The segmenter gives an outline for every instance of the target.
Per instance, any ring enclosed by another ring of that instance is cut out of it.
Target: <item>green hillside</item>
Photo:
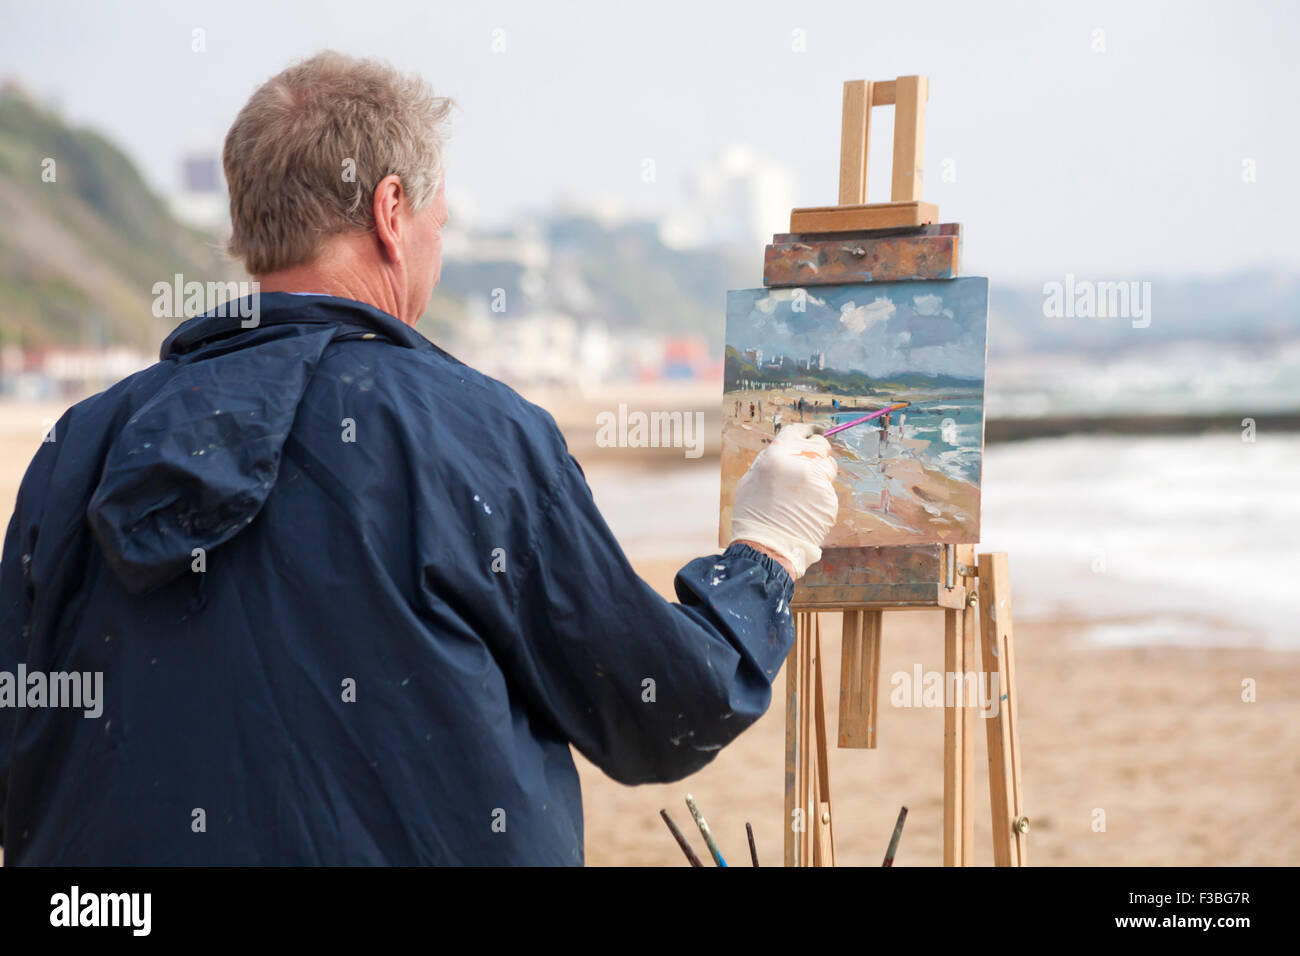
[[[210,238],[177,222],[123,152],[94,131],[71,128],[56,114],[34,102],[12,83],[0,90],[0,341],[38,349],[54,345],[87,346],[121,343],[152,351],[176,321],[152,317],[153,284],[179,274],[202,282],[244,278],[238,265],[226,261]],[[54,182],[42,180],[47,158],[54,160]]]
[[[980,389],[983,385],[983,379],[959,377],[943,373],[902,372],[892,373],[888,379],[875,378],[860,370],[816,369],[805,368],[788,357],[783,357],[781,367],[764,366],[759,368],[734,346],[726,345],[724,360],[724,387],[728,390],[738,388],[741,381],[752,382],[762,386],[804,386],[831,393],[887,396],[911,389]]]

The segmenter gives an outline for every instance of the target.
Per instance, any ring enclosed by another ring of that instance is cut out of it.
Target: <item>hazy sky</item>
[[[835,203],[842,80],[924,73],[930,78],[924,198],[966,229],[965,273],[1044,282],[1068,272],[1096,279],[1142,279],[1161,274],[1213,274],[1257,266],[1300,267],[1300,245],[1292,235],[1300,205],[1300,134],[1295,99],[1300,90],[1300,5],[1292,3],[956,3],[620,2],[439,4],[414,2],[90,2],[0,0],[0,76],[11,75],[121,143],[163,191],[175,187],[180,156],[189,149],[217,149],[232,118],[254,87],[289,62],[325,47],[381,57],[424,74],[439,92],[459,100],[448,167],[453,196],[479,221],[506,221],[521,208],[541,208],[560,198],[615,201],[628,209],[656,215],[680,200],[682,183],[731,144],[745,144],[792,175],[797,206]],[[887,199],[888,135],[875,137],[872,202]],[[193,28],[206,30],[206,53],[191,52]],[[646,158],[655,160],[656,182],[641,179]],[[795,30],[805,31],[806,53],[792,50]]]

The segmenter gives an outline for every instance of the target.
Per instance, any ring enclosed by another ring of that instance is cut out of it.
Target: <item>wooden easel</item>
[[[1022,815],[1010,590],[1006,553],[975,554],[972,543],[843,549],[829,571],[825,558],[798,583],[794,599],[796,644],[786,663],[785,866],[834,866],[827,728],[821,666],[820,612],[843,614],[838,746],[843,748],[876,748],[883,613],[891,609],[941,608],[945,615],[945,691],[951,675],[976,671],[975,635],[981,632],[982,668],[1001,696],[996,716],[986,718],[994,860],[997,866],[1019,866],[1027,863],[1028,818]],[[959,273],[960,227],[938,223],[938,207],[921,201],[924,116],[929,87],[924,76],[906,76],[885,82],[849,81],[844,84],[838,206],[793,209],[790,234],[777,234],[765,254],[764,285],[790,287],[870,281],[953,278]],[[975,696],[968,692],[945,706],[944,757],[944,865],[973,865]],[[867,204],[867,167],[871,108],[895,105],[891,203]],[[964,680],[957,687],[973,690]]]

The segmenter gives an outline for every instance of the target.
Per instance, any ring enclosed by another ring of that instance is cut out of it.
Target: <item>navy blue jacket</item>
[[[348,299],[266,294],[256,328],[214,314],[183,322],[164,343],[160,362],[68,410],[35,457],[23,481],[0,562],[0,672],[17,673],[103,673],[102,714],[68,708],[0,706],[0,813],[6,864],[580,864],[583,860],[581,795],[570,744],[618,782],[675,781],[701,768],[769,707],[772,681],[793,642],[790,576],[770,558],[741,544],[687,564],[676,577],[677,605],[661,598],[635,574],[600,514],[552,418],[506,387],[460,363],[390,315]]]

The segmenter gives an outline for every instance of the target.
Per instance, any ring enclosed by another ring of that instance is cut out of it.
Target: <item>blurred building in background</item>
[[[187,224],[222,237],[228,232],[229,216],[228,199],[219,152],[200,152],[187,154],[180,162],[180,188],[171,198],[170,207],[175,217]]]

